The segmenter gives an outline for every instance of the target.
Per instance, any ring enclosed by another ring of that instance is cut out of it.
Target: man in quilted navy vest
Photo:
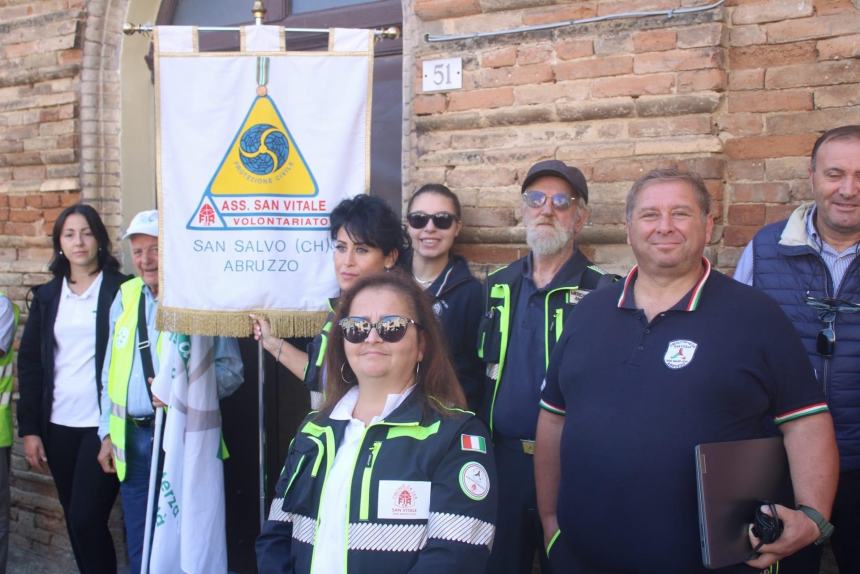
[[[809,171],[814,201],[800,206],[785,220],[763,227],[746,248],[738,263],[734,279],[761,288],[777,301],[792,321],[802,338],[826,397],[834,422],[840,457],[840,478],[831,521],[837,526],[831,540],[841,574],[860,572],[860,463],[860,276],[858,252],[860,248],[860,125],[846,125],[825,132],[814,144]]]

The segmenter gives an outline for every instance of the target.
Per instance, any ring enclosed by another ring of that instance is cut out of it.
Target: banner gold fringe
[[[235,337],[246,337],[252,335],[254,326],[248,314],[254,314],[265,318],[270,322],[273,335],[283,338],[292,337],[314,337],[320,332],[328,315],[326,311],[257,310],[243,311],[201,311],[178,308],[159,307],[156,324],[160,331],[173,332],[196,335]]]

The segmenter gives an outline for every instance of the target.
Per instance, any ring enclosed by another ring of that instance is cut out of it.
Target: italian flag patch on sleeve
[[[474,451],[486,454],[486,441],[483,436],[475,435],[461,434],[461,449],[464,451]]]

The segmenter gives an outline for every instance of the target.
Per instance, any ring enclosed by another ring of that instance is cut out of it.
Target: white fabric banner
[[[172,335],[168,355],[153,385],[155,396],[170,396],[163,446],[164,464],[160,484],[150,564],[150,574],[217,574],[228,572],[225,527],[223,463],[219,457],[221,438],[221,421],[215,374],[213,341],[211,337]]]
[[[338,30],[337,51],[271,52],[278,37],[269,29],[245,36],[247,44],[267,48],[265,52],[193,53],[166,51],[159,38],[170,37],[170,47],[189,46],[184,29],[180,35],[160,27],[155,30],[158,149],[157,153],[161,264],[159,325],[165,330],[210,335],[248,335],[250,330],[247,312],[278,312],[293,317],[316,313],[311,325],[288,334],[316,335],[329,298],[337,293],[328,228],[330,212],[342,199],[369,191],[370,123],[373,46],[368,31]]]

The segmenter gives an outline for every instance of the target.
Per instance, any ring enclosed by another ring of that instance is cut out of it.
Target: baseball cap
[[[535,164],[530,168],[526,177],[523,182],[522,187],[523,192],[536,180],[545,176],[552,176],[560,178],[564,180],[571,186],[575,193],[581,197],[587,205],[588,199],[588,189],[585,177],[580,170],[575,167],[567,165],[559,160],[545,160]]]
[[[137,234],[142,234],[157,237],[159,236],[158,214],[158,210],[148,210],[137,213],[132,220],[123,236],[123,240],[127,239],[131,236]]]

